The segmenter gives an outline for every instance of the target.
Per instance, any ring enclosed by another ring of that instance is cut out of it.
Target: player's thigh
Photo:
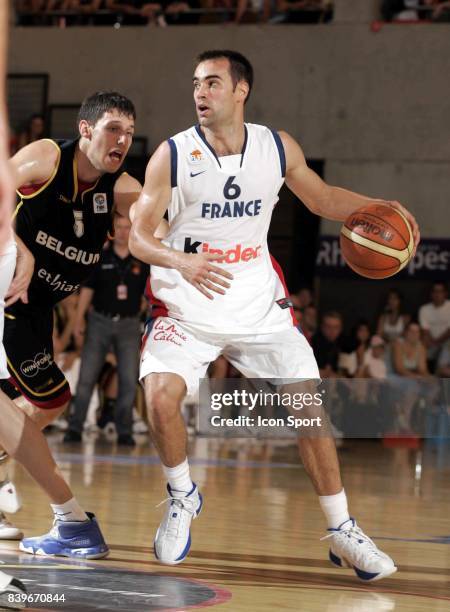
[[[294,382],[300,380],[319,379],[320,375],[314,355],[313,350],[302,333],[294,326],[283,331],[269,334],[260,334],[231,340],[224,352],[224,356],[243,374],[248,378],[262,378],[271,380],[282,379]]]
[[[4,342],[7,358],[7,363],[10,379],[24,397],[31,403],[41,409],[50,410],[59,409],[69,401],[71,396],[69,386],[63,373],[53,359],[52,322],[52,310],[48,312],[24,316],[17,314],[7,314],[5,319]],[[59,411],[55,410],[55,415]]]
[[[9,377],[6,362],[6,354],[3,345],[4,319],[4,315],[5,297],[12,280],[14,274],[16,261],[16,247],[14,243],[10,243],[0,256],[0,379],[4,379]]]
[[[183,380],[188,395],[194,395],[198,390],[200,378],[205,377],[209,363],[217,358],[220,353],[221,348],[210,341],[201,334],[187,328],[177,321],[167,317],[158,317],[151,325],[144,336],[139,377],[141,381],[153,374],[169,374],[176,375]],[[154,378],[159,384],[162,379]]]

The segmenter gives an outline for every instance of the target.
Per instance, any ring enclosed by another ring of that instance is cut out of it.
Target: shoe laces
[[[61,520],[55,515],[54,515],[52,527],[49,532],[48,535],[54,538],[59,538],[59,531],[58,526],[61,522]]]
[[[173,538],[176,538],[182,521],[184,511],[188,512],[189,514],[194,515],[196,511],[195,504],[195,500],[185,496],[183,497],[179,497],[169,496],[160,502],[155,508],[158,508],[169,501],[168,515],[165,532],[166,536]],[[178,510],[178,512],[173,510],[174,505]]]
[[[361,545],[362,544],[366,545],[365,551],[373,554],[374,555],[380,556],[380,552],[375,544],[361,529],[353,520],[351,520],[349,526],[338,529],[333,529],[329,534],[319,539],[322,541],[333,537],[337,535],[340,535],[356,542]]]

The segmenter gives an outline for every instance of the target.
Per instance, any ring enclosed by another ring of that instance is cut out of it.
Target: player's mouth
[[[122,151],[118,150],[114,150],[110,152],[108,156],[114,163],[121,163],[124,157],[124,153]]]
[[[210,110],[208,106],[203,104],[199,104],[198,106],[197,104],[197,111],[199,116],[206,116],[209,112]]]

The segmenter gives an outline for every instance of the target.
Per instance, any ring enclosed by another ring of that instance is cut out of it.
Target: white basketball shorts
[[[312,349],[302,333],[294,326],[280,332],[249,335],[224,335],[196,330],[185,323],[169,317],[157,317],[149,326],[143,340],[140,371],[140,381],[152,373],[175,373],[182,377],[186,384],[188,395],[194,395],[198,389],[200,379],[204,377],[210,363],[222,355],[247,378],[282,379],[319,379],[320,375]]]

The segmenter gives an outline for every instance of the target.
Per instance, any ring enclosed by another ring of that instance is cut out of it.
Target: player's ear
[[[85,120],[84,119],[79,122],[79,130],[80,136],[89,139],[91,138],[91,127],[89,123]]]
[[[243,80],[240,80],[236,86],[236,90],[239,96],[239,101],[245,102],[246,98],[248,97],[249,91],[249,86],[247,82]]]

